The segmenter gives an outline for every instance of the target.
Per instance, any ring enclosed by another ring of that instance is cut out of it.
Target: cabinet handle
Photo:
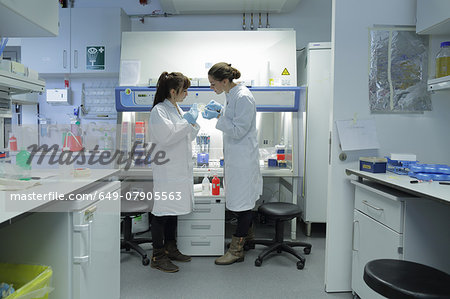
[[[199,213],[209,213],[211,212],[211,208],[207,208],[205,209],[194,209],[194,212]]]
[[[63,68],[66,69],[67,67],[67,50],[63,50]]]
[[[198,242],[194,241],[191,241],[191,246],[210,246],[211,244],[211,242],[209,241],[202,242],[196,241]]]
[[[210,229],[211,227],[211,225],[196,225],[192,224],[191,227],[193,229]]]
[[[355,220],[353,221],[352,236],[352,250],[354,251],[359,251],[356,249],[355,248],[354,244],[355,240],[355,225],[357,222],[359,227],[359,221]]]
[[[377,207],[372,205],[367,202],[369,201],[363,200],[362,203],[373,209],[377,210],[378,211],[382,211],[385,209]]]
[[[78,50],[74,50],[74,68],[78,68]]]
[[[84,231],[88,231],[88,239],[89,245],[88,250],[88,254],[87,254],[83,256],[77,256],[73,257],[73,263],[76,264],[81,264],[86,263],[90,264],[91,248],[91,222],[90,220],[88,224],[76,225],[74,225],[73,230],[73,231],[77,233],[81,233]]]

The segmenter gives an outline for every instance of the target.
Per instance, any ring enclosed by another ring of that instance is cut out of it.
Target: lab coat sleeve
[[[254,104],[248,96],[244,96],[239,98],[235,109],[233,118],[229,118],[223,115],[217,120],[216,128],[231,137],[236,139],[240,139],[247,134],[251,127],[255,110]]]
[[[195,140],[197,135],[198,135],[199,129],[200,131],[200,127],[196,122],[196,124],[192,126],[191,124],[191,133],[190,138],[191,136],[191,141]]]
[[[176,143],[180,141],[188,135],[191,131],[193,127],[185,119],[181,119],[175,123],[171,121],[165,110],[160,108],[156,106],[151,112],[150,121],[150,129],[153,133],[153,135],[156,140],[152,141],[165,146],[169,146]]]

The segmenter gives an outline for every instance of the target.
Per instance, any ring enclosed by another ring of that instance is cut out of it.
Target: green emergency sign
[[[105,47],[103,46],[90,46],[86,47],[86,69],[89,70],[104,70],[105,68]]]

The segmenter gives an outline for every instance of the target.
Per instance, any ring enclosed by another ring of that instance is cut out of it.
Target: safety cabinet
[[[225,195],[216,196],[210,195],[199,195],[195,194],[194,202],[194,208],[192,213],[178,217],[178,233],[177,237],[178,247],[182,253],[192,256],[220,256],[224,254],[225,219]],[[220,194],[223,194],[222,189]]]
[[[21,47],[22,63],[42,74],[98,73],[115,74],[119,73],[121,33],[131,29],[130,19],[121,8],[60,8],[59,33],[58,37],[40,38],[23,38]],[[92,47],[97,50],[89,51]]]

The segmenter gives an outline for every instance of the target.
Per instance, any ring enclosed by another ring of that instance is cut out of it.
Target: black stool
[[[142,264],[145,266],[149,264],[150,260],[147,255],[144,249],[139,246],[139,244],[146,243],[152,243],[152,239],[148,238],[135,238],[132,232],[132,217],[138,216],[145,213],[150,211],[152,206],[150,201],[131,200],[121,199],[121,215],[123,218],[123,238],[121,241],[121,249],[125,249],[127,251],[134,250],[141,256],[142,260]]]
[[[389,298],[437,298],[441,299],[446,298],[450,298],[450,275],[431,267],[413,262],[409,261],[389,259],[379,259],[368,262],[365,266],[363,279],[370,288],[382,295]]]
[[[279,202],[265,203],[259,207],[258,212],[270,219],[275,219],[275,236],[273,240],[254,240],[249,242],[249,245],[258,244],[268,246],[270,247],[261,253],[255,261],[255,266],[261,266],[264,258],[270,253],[274,251],[280,253],[283,251],[287,252],[298,258],[297,267],[299,269],[303,269],[305,264],[305,259],[296,252],[292,247],[297,247],[299,246],[304,247],[304,254],[310,254],[312,245],[304,242],[298,242],[284,241],[284,223],[297,217],[301,214],[300,208],[295,204]]]

